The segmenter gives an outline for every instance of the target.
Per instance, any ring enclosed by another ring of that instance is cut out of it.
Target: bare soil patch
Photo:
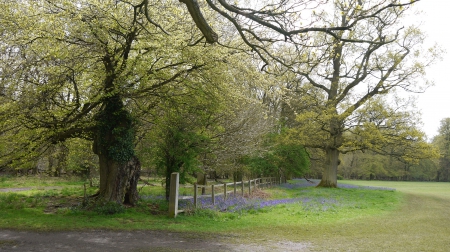
[[[31,190],[34,188],[30,187],[25,187],[21,188],[0,188],[0,192],[13,192],[26,191]]]

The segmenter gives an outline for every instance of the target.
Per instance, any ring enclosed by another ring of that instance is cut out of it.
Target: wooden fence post
[[[228,199],[227,198],[227,185],[228,184],[224,183],[224,200]]]
[[[198,202],[197,203],[198,197],[197,199],[198,195],[198,187],[197,183],[194,183],[194,208],[197,208],[197,204]]]
[[[178,204],[179,184],[179,173],[175,172],[171,174],[170,183],[169,202],[169,217],[174,218],[176,218],[178,211]]]
[[[251,193],[251,180],[248,181],[249,185],[249,196]]]
[[[241,184],[241,193],[243,197],[244,195],[244,182],[242,179]]]
[[[212,205],[215,205],[215,194],[214,189],[215,185],[213,183],[212,188]]]
[[[234,197],[236,197],[236,181],[234,181]]]

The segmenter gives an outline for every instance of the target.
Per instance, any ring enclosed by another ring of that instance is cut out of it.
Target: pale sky
[[[428,36],[427,41],[430,45],[436,42],[448,52],[443,57],[443,61],[439,62],[428,69],[427,70],[427,78],[435,81],[435,86],[431,87],[424,93],[418,95],[418,100],[417,107],[421,110],[423,126],[423,130],[427,135],[429,139],[436,135],[442,118],[450,117],[450,30],[447,28],[450,23],[450,0],[422,0],[415,5],[415,8],[422,10],[424,14],[418,17],[417,22],[423,22],[422,29]]]

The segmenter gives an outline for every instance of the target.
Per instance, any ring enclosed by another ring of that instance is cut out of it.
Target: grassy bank
[[[250,243],[270,245],[272,241],[285,241],[311,244],[309,250],[326,251],[446,251],[450,244],[447,240],[450,230],[450,183],[395,182],[339,181],[343,188],[333,189],[321,189],[310,186],[303,180],[293,180],[291,184],[264,190],[260,199],[251,199],[255,207],[237,211],[219,211],[208,209],[189,211],[172,220],[166,216],[167,206],[164,200],[155,196],[162,192],[161,188],[156,186],[142,188],[141,195],[146,196],[139,206],[113,215],[106,215],[93,211],[84,211],[77,207],[67,207],[68,203],[75,204],[83,199],[82,184],[71,184],[62,188],[46,190],[34,189],[30,191],[11,193],[0,193],[0,211],[3,215],[0,219],[0,228],[51,230],[84,229],[146,229],[188,232],[197,238],[211,234],[222,236],[229,241],[237,243]],[[370,187],[353,187],[347,184]],[[232,205],[228,210],[238,208]],[[372,187],[379,187],[385,190],[379,190]]]
[[[161,229],[177,231],[200,232],[226,232],[244,230],[250,227],[264,230],[279,227],[293,227],[306,225],[330,223],[341,223],[347,220],[361,218],[365,216],[383,214],[392,210],[399,205],[401,195],[393,191],[385,190],[356,189],[352,188],[326,189],[315,188],[303,180],[296,180],[289,184],[264,190],[261,198],[246,199],[232,207],[243,207],[243,210],[235,211],[221,209],[217,210],[206,209],[196,210],[188,209],[187,213],[179,215],[176,219],[166,218],[167,204],[161,197],[155,196],[162,193],[161,187],[144,187],[141,192],[144,199],[138,207],[126,209],[123,213],[111,215],[99,214],[99,211],[85,211],[75,205],[83,200],[83,186],[72,181],[63,187],[61,181],[46,182],[50,189],[39,187],[27,191],[0,193],[1,209],[4,214],[0,222],[0,227],[5,228],[34,229],[95,229],[99,228],[116,229]],[[8,187],[15,183],[6,181]],[[55,184],[62,188],[52,188]],[[30,185],[34,185],[36,181],[32,180]],[[22,186],[31,186],[23,182]],[[251,203],[251,208],[245,207]],[[87,192],[92,193],[94,188]]]

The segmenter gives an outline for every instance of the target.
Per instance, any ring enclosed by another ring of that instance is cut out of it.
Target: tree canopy
[[[438,130],[438,135],[433,138],[433,144],[438,148],[439,152],[438,168],[436,181],[450,181],[450,118],[445,118],[441,120],[440,126]]]
[[[244,156],[255,154],[263,136],[272,130],[276,120],[284,124],[287,107],[296,115],[296,122],[291,125],[290,137],[297,141],[286,141],[272,150],[278,166],[293,173],[303,171],[309,164],[304,147],[320,148],[326,152],[328,167],[321,185],[335,186],[339,153],[367,149],[396,155],[406,160],[420,158],[427,153],[422,134],[407,119],[412,115],[386,105],[386,100],[375,98],[400,88],[409,91],[422,91],[419,81],[424,74],[424,68],[436,58],[436,50],[423,51],[420,47],[424,37],[417,27],[402,27],[401,18],[415,1],[339,1],[311,0],[242,1],[208,0],[150,1],[146,0],[116,1],[84,0],[76,1],[58,0],[14,1],[0,0],[0,103],[1,132],[0,143],[0,165],[15,167],[32,166],[32,162],[67,140],[75,138],[90,141],[99,163],[100,187],[97,197],[101,200],[135,204],[138,198],[137,191],[141,163],[135,148],[146,141],[153,141],[150,154],[159,153],[159,165],[167,171],[191,171],[207,163],[235,163]],[[201,155],[208,156],[215,162],[199,161]],[[82,145],[75,140],[66,146]],[[422,156],[417,157],[417,150],[425,150]],[[74,164],[71,158],[61,163]]]
[[[193,88],[202,89],[201,84],[215,83],[215,76],[204,73],[225,65],[229,54],[222,48],[209,45],[201,46],[191,46],[197,33],[196,28],[189,24],[190,18],[183,6],[174,2],[148,8],[123,2],[97,1],[47,1],[13,2],[7,1],[2,4],[2,33],[7,40],[2,41],[1,47],[2,54],[1,77],[4,103],[2,103],[4,163],[14,160],[22,161],[35,158],[44,152],[54,144],[76,136],[94,141],[94,152],[100,157],[100,187],[99,196],[107,200],[121,202],[128,190],[132,191],[129,201],[133,204],[136,198],[135,184],[139,176],[139,163],[134,154],[134,142],[140,116],[149,113],[168,97],[188,95]],[[116,177],[120,181],[118,188],[113,188]]]
[[[373,1],[363,1],[346,2],[335,1],[333,12],[321,14],[326,25],[346,27],[351,25],[352,29],[340,31],[331,36],[324,34],[317,34],[311,42],[295,54],[289,54],[291,65],[281,64],[278,71],[288,71],[286,102],[297,116],[289,137],[308,147],[320,149],[326,153],[326,165],[320,186],[336,187],[337,167],[339,163],[339,154],[351,151],[369,149],[379,152],[387,153],[386,147],[400,145],[396,153],[388,152],[392,155],[400,155],[406,158],[424,158],[432,156],[432,151],[417,152],[417,150],[430,149],[425,142],[424,134],[419,131],[412,114],[407,112],[399,99],[392,97],[393,105],[388,105],[386,96],[396,91],[422,92],[429,84],[424,78],[426,67],[438,58],[439,52],[436,48],[422,49],[424,36],[417,26],[404,27],[401,21],[409,8],[405,6],[397,6],[387,9],[372,5]],[[364,19],[360,18],[361,14],[376,8],[376,14]]]

